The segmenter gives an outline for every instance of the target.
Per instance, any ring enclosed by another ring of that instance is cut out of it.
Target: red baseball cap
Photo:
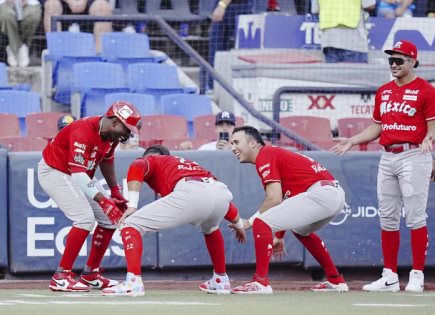
[[[403,40],[399,40],[399,41],[395,43],[393,49],[384,51],[385,53],[390,55],[394,53],[400,53],[410,57],[416,60],[417,60],[417,49],[415,45],[411,42]]]

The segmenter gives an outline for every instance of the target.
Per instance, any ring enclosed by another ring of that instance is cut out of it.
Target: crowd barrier
[[[0,195],[5,198],[0,198],[0,267],[6,268],[11,273],[24,273],[49,272],[56,268],[63,250],[70,223],[54,203],[41,188],[37,179],[37,164],[41,158],[41,153],[7,153],[1,149],[0,154]],[[379,221],[377,211],[376,184],[377,170],[380,153],[353,152],[341,157],[325,152],[313,152],[306,154],[318,160],[335,175],[346,192],[346,207],[329,225],[319,232],[338,266],[355,267],[382,266]],[[195,226],[183,226],[175,229],[147,235],[143,239],[144,249],[142,264],[144,269],[162,269],[207,266],[211,264],[202,235]],[[178,151],[177,155],[194,160],[209,169],[223,182],[227,184],[234,196],[234,203],[238,206],[242,217],[248,217],[258,209],[264,197],[264,190],[252,164],[240,164],[230,151]],[[231,265],[251,265],[255,263],[255,255],[251,230],[248,231],[248,244],[238,244],[227,226],[227,222],[223,221],[221,225],[225,240],[227,263]],[[312,268],[317,266],[310,254],[304,251],[301,245],[289,232],[286,236],[286,244],[287,254],[284,263]],[[125,268],[125,263],[121,238],[117,231],[103,261],[103,267],[108,269]],[[118,151],[116,159],[116,174],[119,181],[126,187],[126,174],[129,164],[143,151]],[[401,265],[408,267],[411,263],[410,242],[409,231],[402,222],[402,234],[399,260]],[[435,206],[434,184],[431,184],[428,207],[428,226],[430,235],[435,234],[435,219],[430,215]],[[155,200],[155,194],[144,184],[140,200],[140,206]],[[74,266],[78,270],[84,266],[90,243],[90,236]],[[432,252],[433,245],[429,245],[427,262],[429,266],[435,266],[435,256]]]

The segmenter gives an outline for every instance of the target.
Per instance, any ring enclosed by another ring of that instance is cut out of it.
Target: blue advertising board
[[[0,268],[6,268],[8,261],[8,248],[7,243],[8,237],[7,214],[7,208],[8,204],[7,193],[7,151],[4,149],[0,149]]]

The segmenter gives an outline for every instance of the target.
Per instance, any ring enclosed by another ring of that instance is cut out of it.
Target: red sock
[[[86,239],[90,232],[86,230],[73,226],[68,234],[66,241],[64,252],[60,261],[59,266],[64,270],[71,270],[76,259]]]
[[[271,228],[265,222],[258,218],[256,218],[253,223],[253,233],[255,246],[256,262],[256,274],[254,277],[255,281],[257,281],[266,286],[269,284],[268,277],[268,273],[270,260],[272,251],[273,237]]]
[[[93,235],[90,253],[86,265],[90,267],[92,271],[100,266],[101,262],[106,251],[112,238],[115,229],[109,229],[102,227],[98,225],[95,229]]]
[[[127,272],[133,273],[134,275],[141,276],[141,265],[143,245],[142,244],[142,237],[140,233],[135,229],[131,227],[127,227],[122,229],[121,234],[124,246],[124,250],[126,258],[127,266]]]
[[[322,240],[314,233],[312,233],[306,236],[302,236],[294,232],[293,233],[296,237],[311,254],[324,270],[328,281],[334,284],[344,283],[345,282],[343,278],[339,273],[331,257]]]
[[[384,267],[390,269],[397,274],[398,255],[400,243],[400,234],[399,230],[395,231],[388,231],[382,230],[381,235],[382,245],[382,249],[384,261]]]
[[[204,235],[207,248],[214,268],[215,273],[221,274],[226,273],[225,254],[224,240],[220,229],[217,230],[209,234]]]
[[[425,260],[427,254],[428,240],[428,234],[427,227],[425,226],[418,229],[411,230],[411,244],[413,260],[413,269],[422,271],[424,270]]]

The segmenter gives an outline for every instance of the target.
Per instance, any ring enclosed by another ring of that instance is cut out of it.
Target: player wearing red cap
[[[339,143],[330,150],[339,154],[344,154],[354,145],[369,142],[379,138],[379,143],[385,147],[379,165],[377,189],[379,204],[379,213],[381,228],[382,249],[384,261],[384,269],[380,279],[364,286],[363,291],[400,291],[397,271],[400,237],[399,230],[402,207],[405,211],[406,223],[411,233],[411,243],[413,264],[408,283],[404,290],[414,292],[422,292],[424,288],[424,276],[423,272],[428,244],[428,232],[426,224],[426,210],[432,166],[432,159],[431,154],[433,138],[435,134],[435,90],[428,82],[416,76],[414,70],[418,65],[416,45],[408,41],[400,40],[394,45],[393,49],[384,51],[391,56],[388,59],[392,75],[395,79],[381,86],[377,91],[373,116],[374,123],[365,130],[350,138],[340,138]]]
[[[220,222],[224,217],[232,223],[239,242],[245,242],[245,234],[242,221],[235,206],[231,203],[232,195],[225,184],[219,181],[208,171],[196,163],[181,157],[171,156],[169,151],[166,147],[159,145],[148,147],[143,157],[133,161],[129,168],[127,177],[129,194],[128,208],[120,221],[122,228],[121,232],[127,264],[127,270],[126,281],[112,287],[103,289],[102,294],[112,296],[144,296],[144,288],[141,276],[142,235],[172,228],[186,224],[198,225],[203,234],[214,269],[213,277],[199,286],[200,290],[208,293],[221,294],[229,294],[231,289],[229,279],[226,273],[224,242],[219,226]],[[139,194],[143,182],[147,183],[161,198],[138,209]]]
[[[91,288],[103,288],[115,285],[119,282],[102,277],[99,267],[116,227],[116,224],[126,209],[127,201],[122,195],[115,177],[114,164],[114,151],[119,142],[127,140],[131,132],[138,133],[140,125],[140,114],[134,106],[126,102],[119,101],[112,104],[104,116],[89,117],[75,121],[64,127],[46,147],[43,151],[43,157],[38,166],[38,178],[41,186],[57,205],[67,218],[73,222],[73,226],[67,236],[64,252],[58,267],[50,282],[49,288],[54,291],[87,291]],[[75,280],[71,270],[81,248],[90,232],[95,226],[95,222],[99,223],[94,231],[90,253],[84,270],[79,281]],[[105,197],[105,192],[94,175],[98,166],[111,191],[111,197]]]

